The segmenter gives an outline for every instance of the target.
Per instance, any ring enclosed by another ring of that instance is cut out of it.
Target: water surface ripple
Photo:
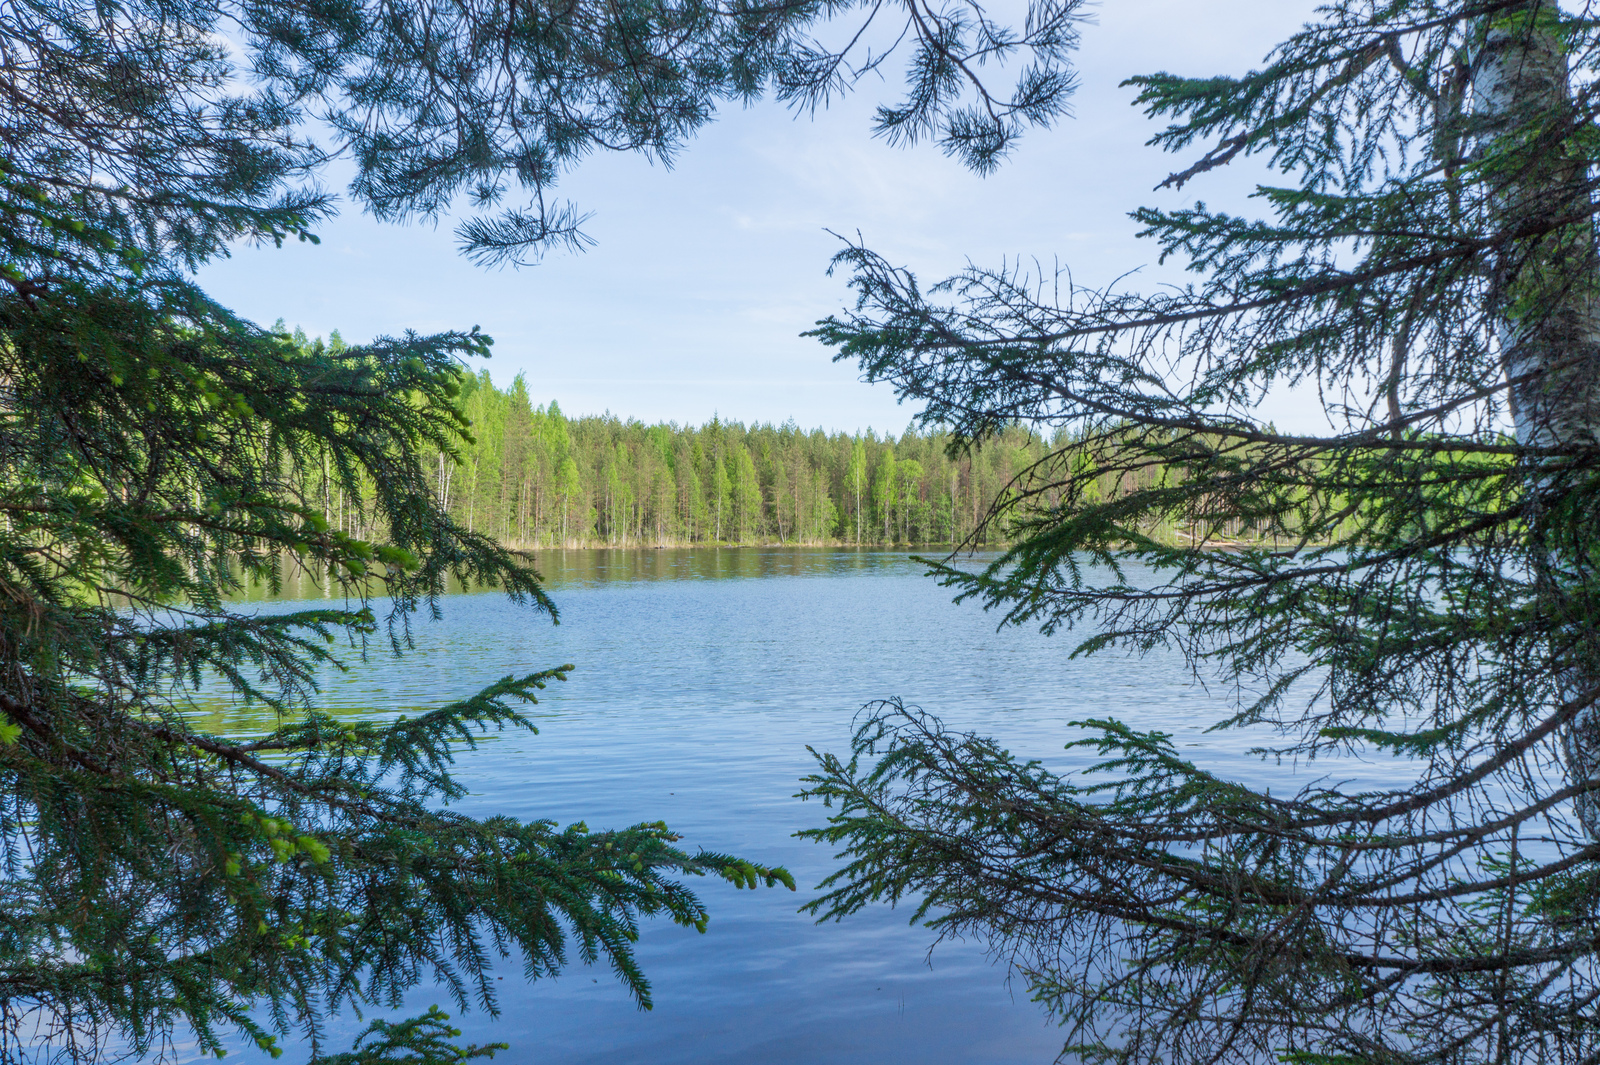
[[[713,915],[706,935],[658,921],[646,924],[637,952],[656,994],[653,1012],[638,1012],[607,969],[576,966],[557,979],[525,984],[515,963],[505,965],[499,1019],[476,1011],[457,1018],[467,1040],[510,1042],[497,1061],[515,1063],[875,1063],[1047,1063],[1060,1051],[1061,1034],[975,943],[945,943],[929,954],[930,935],[886,908],[821,927],[795,910],[833,865],[828,849],[792,839],[794,831],[821,823],[824,809],[792,798],[812,764],[806,745],[844,753],[856,712],[868,700],[895,695],[1064,771],[1070,720],[1107,716],[1166,731],[1214,770],[1248,777],[1264,770],[1245,750],[1263,737],[1201,731],[1226,713],[1226,699],[1197,685],[1174,657],[1070,659],[1073,637],[995,627],[996,618],[969,604],[960,606],[903,553],[802,549],[545,552],[537,560],[562,613],[559,626],[492,593],[446,597],[443,620],[416,625],[416,651],[399,662],[380,653],[327,682],[325,703],[335,712],[392,714],[426,709],[506,675],[570,661],[578,667],[566,684],[552,685],[536,710],[540,735],[506,735],[459,759],[460,777],[472,791],[462,810],[612,827],[661,818],[685,836],[683,846],[729,851],[793,870],[802,891],[738,891],[721,882],[696,882]],[[445,1002],[437,989],[422,988],[407,1001],[416,1010]]]

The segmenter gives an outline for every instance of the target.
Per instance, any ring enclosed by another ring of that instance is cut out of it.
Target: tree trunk
[[[1562,150],[1573,122],[1566,55],[1555,32],[1553,0],[1531,0],[1499,15],[1485,29],[1473,85],[1473,117],[1482,149],[1511,163],[1495,171],[1487,202],[1491,232],[1524,232],[1568,219],[1548,232],[1500,245],[1493,265],[1491,297],[1503,369],[1510,384],[1508,400],[1519,445],[1542,449],[1593,447],[1600,435],[1600,261],[1593,228],[1593,200],[1584,163]],[[1564,549],[1569,539],[1552,536],[1551,512],[1564,482],[1552,465],[1565,460],[1534,457],[1529,468],[1528,520],[1539,584],[1553,611],[1562,609],[1575,560]],[[1600,684],[1591,631],[1570,631],[1555,638],[1560,699],[1576,701]],[[1600,707],[1591,696],[1561,738],[1569,774],[1574,782],[1600,780]],[[1590,835],[1600,841],[1600,791],[1578,798],[1577,813]]]

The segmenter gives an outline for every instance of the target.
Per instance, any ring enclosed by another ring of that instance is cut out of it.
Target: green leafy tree
[[[721,440],[714,442],[712,453],[712,467],[710,491],[713,498],[713,540],[720,542],[723,538],[725,516],[731,507],[732,485],[727,472],[727,464],[720,457],[722,451]]]
[[[753,541],[759,532],[763,508],[763,499],[754,460],[747,446],[742,443],[735,443],[729,451],[727,464],[730,468],[729,481],[731,488],[730,501],[738,538],[746,542]]]
[[[896,475],[896,460],[893,446],[886,446],[883,450],[873,479],[872,500],[876,513],[883,526],[883,540],[890,543],[894,542],[893,525],[894,510],[899,500],[900,483]]]
[[[1109,718],[1084,722],[1075,748],[1094,768],[1065,778],[896,702],[874,707],[848,760],[822,757],[809,792],[836,805],[830,826],[812,835],[842,845],[845,861],[815,911],[839,918],[875,901],[903,901],[942,935],[984,935],[1066,1027],[1069,1058],[1123,1062],[1592,1063],[1600,1056],[1600,350],[1600,264],[1595,233],[1600,22],[1547,1],[1341,0],[1242,77],[1135,77],[1147,113],[1170,120],[1154,143],[1194,159],[1165,183],[1178,189],[1233,160],[1260,155],[1285,181],[1258,189],[1259,219],[1194,207],[1136,211],[1145,234],[1199,275],[1193,285],[1141,295],[974,268],[932,290],[861,246],[843,251],[860,303],[817,333],[969,443],[1017,421],[1054,431],[1055,454],[1023,470],[988,517],[1014,544],[985,570],[936,565],[945,582],[1014,623],[1080,631],[1079,652],[1172,650],[1238,698],[1219,728],[1253,728],[1269,761],[1306,767],[1296,791],[1228,778],[1186,759],[1169,736]],[[1284,382],[1325,397],[1331,432],[1284,433],[1255,413],[1265,391]],[[1379,763],[1392,784],[1343,785],[1349,758]],[[1160,526],[1193,530],[1189,541],[1155,536]]]
[[[682,508],[682,526],[690,541],[706,540],[708,506],[705,487],[698,472],[704,467],[704,451],[699,440],[680,443],[677,466],[680,481],[678,494]]]
[[[798,512],[790,512],[795,520],[793,524],[785,523],[785,504],[790,500],[789,479],[781,459],[769,456],[766,465],[768,469],[772,500],[772,526],[780,543],[785,541],[787,532],[792,531],[798,539]]]
[[[895,496],[898,501],[901,521],[901,540],[911,541],[913,525],[920,518],[919,509],[923,506],[918,492],[925,476],[922,464],[914,459],[902,459],[895,463]]]
[[[582,487],[579,477],[577,466],[571,455],[563,459],[558,472],[557,489],[562,501],[562,516],[561,535],[563,544],[570,534],[569,516],[572,499],[582,499]]]
[[[316,671],[334,662],[329,643],[403,652],[411,621],[454,577],[555,615],[528,562],[450,515],[450,475],[464,445],[462,360],[488,352],[477,330],[328,346],[257,328],[207,300],[187,274],[234,242],[304,240],[335,205],[318,176],[335,154],[353,162],[352,197],[381,219],[434,218],[463,196],[476,211],[458,230],[465,252],[485,262],[517,261],[584,240],[579,210],[553,196],[564,169],[598,146],[669,157],[726,102],[770,91],[800,106],[816,105],[878,67],[883,57],[827,49],[810,30],[842,9],[796,0],[755,8],[701,4],[314,3],[42,0],[0,10],[0,646],[0,1056],[16,1060],[40,1040],[79,1060],[100,1056],[102,1036],[143,1055],[190,1031],[211,1051],[232,1028],[263,1044],[300,1032],[320,1056],[324,1016],[348,1005],[396,1006],[405,990],[436,976],[458,1005],[496,1001],[488,970],[497,952],[517,957],[535,978],[576,960],[609,962],[642,1005],[650,998],[631,951],[641,917],[657,913],[703,929],[707,913],[678,877],[710,873],[751,887],[787,876],[719,854],[687,854],[663,824],[606,832],[451,813],[453,754],[485,730],[532,727],[518,709],[567,666],[511,677],[415,719],[350,725],[315,710]],[[1051,120],[1071,89],[1065,62],[1081,4],[1039,2],[1021,32],[996,25],[975,6],[907,13],[907,101],[881,110],[878,131],[894,140],[930,136],[979,169],[993,165],[1026,126]],[[230,610],[226,597],[249,582],[275,583],[285,558],[317,569],[352,605],[261,618]],[[372,1026],[354,1059],[457,1060],[440,1017]],[[191,714],[202,686],[276,712],[276,725],[258,736],[211,735]],[[1008,52],[1026,57],[1013,92],[999,95],[968,75],[979,62]],[[498,455],[501,498],[526,508],[526,465],[509,448]],[[522,411],[496,412],[522,449]],[[367,607],[372,594],[393,597],[386,618]],[[519,528],[502,505],[499,532]]]
[[[811,470],[812,489],[809,499],[809,538],[819,541],[826,540],[841,522],[841,516],[829,490],[828,479],[823,471]]]
[[[852,442],[846,477],[847,484],[853,493],[854,503],[854,542],[859,545],[862,541],[862,524],[863,520],[862,495],[868,479],[866,449],[863,441],[858,434]]]
[[[498,396],[486,371],[463,379],[462,409],[471,427],[471,437],[464,451],[466,524],[469,531],[475,531],[489,488],[498,482],[500,471],[500,446],[503,440],[504,431]],[[330,339],[330,351],[335,350]]]

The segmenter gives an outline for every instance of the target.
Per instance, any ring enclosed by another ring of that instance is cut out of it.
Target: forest
[[[715,418],[702,425],[648,424],[610,414],[567,417],[555,401],[535,406],[521,375],[502,391],[482,372],[462,392],[474,442],[455,464],[438,455],[438,489],[445,507],[467,525],[517,546],[643,546],[701,543],[942,543],[963,541],[978,526],[995,494],[1048,450],[1038,435],[1019,428],[982,447],[951,458],[947,433],[908,428],[901,434],[804,430],[791,421],[778,426]]]
[[[1069,505],[1056,476],[1064,462],[1077,482],[1071,507],[1166,485],[1175,488],[1189,476],[1184,461],[1122,463],[1117,433],[1074,448],[1070,433],[1045,437],[1036,426],[1008,424],[987,440],[961,448],[945,427],[920,428],[914,419],[901,434],[803,429],[791,420],[780,426],[714,417],[704,425],[652,424],[612,414],[568,416],[555,400],[537,404],[523,373],[502,390],[485,370],[462,375],[456,407],[470,438],[453,456],[432,445],[424,449],[436,500],[458,523],[517,549],[713,545],[938,544],[994,547],[1013,541],[1016,523]],[[1361,518],[1336,491],[1266,521],[1241,518],[1221,496],[1124,515],[1129,531],[1163,544],[1219,546],[1301,538],[1318,544],[1358,528]],[[302,498],[321,509],[329,526],[358,539],[381,535],[381,519],[370,505],[374,487],[364,481],[360,500],[350,498],[326,469],[297,485]],[[296,327],[291,339],[308,357],[347,350],[339,331],[312,340]],[[1344,511],[1331,527],[1312,529],[1311,512]]]
[[[959,543],[976,533],[981,544],[994,534],[982,524],[989,506],[1014,478],[1049,453],[1049,441],[1021,426],[953,457],[949,433],[908,427],[902,434],[803,430],[791,421],[779,426],[715,418],[703,425],[648,424],[610,414],[567,417],[556,401],[536,403],[523,374],[502,390],[486,371],[462,378],[458,403],[472,438],[455,459],[435,447],[429,460],[438,501],[463,526],[519,548],[723,544],[831,544]],[[358,538],[370,534],[371,508],[357,504],[327,479],[302,487],[306,496],[322,503],[329,524]],[[344,348],[336,330],[325,343],[294,331],[300,346]]]
[[[453,455],[431,444],[423,447],[435,501],[464,527],[518,549],[716,545],[920,545],[1007,546],[1030,523],[1120,500],[1119,537],[1169,546],[1326,545],[1345,538],[1368,539],[1384,515],[1369,502],[1357,504],[1337,486],[1357,468],[1382,460],[1377,451],[1361,448],[1338,460],[1300,460],[1304,469],[1323,468],[1330,485],[1294,494],[1293,505],[1253,515],[1240,511],[1237,488],[1191,493],[1183,486],[1219,438],[1215,433],[1169,433],[1161,460],[1140,454],[1131,427],[1080,438],[1060,429],[1047,438],[1037,425],[1006,424],[986,440],[963,447],[943,424],[923,429],[914,419],[901,434],[831,431],[714,418],[703,425],[652,424],[612,414],[568,416],[555,400],[537,404],[522,373],[502,389],[485,370],[460,376],[455,408],[469,438]],[[295,489],[335,529],[358,540],[384,535],[370,482],[363,479],[358,501],[325,468],[301,472]],[[1470,467],[1472,484],[1496,483],[1516,472],[1500,455],[1456,454],[1442,437],[1434,444],[1441,458]],[[348,350],[338,331],[315,340],[278,322],[273,326],[311,358]],[[1427,524],[1463,506],[1459,487],[1427,490]],[[1262,457],[1263,447],[1234,447],[1232,463]]]

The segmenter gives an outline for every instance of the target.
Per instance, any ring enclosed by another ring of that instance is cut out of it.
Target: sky
[[[564,177],[558,192],[594,214],[584,229],[598,243],[584,252],[555,251],[535,266],[495,270],[475,266],[457,253],[452,220],[404,226],[377,223],[351,204],[318,231],[322,243],[242,248],[202,269],[198,280],[214,298],[264,325],[280,318],[316,337],[338,329],[346,340],[479,326],[497,341],[486,367],[502,387],[522,372],[536,404],[557,400],[565,412],[701,425],[715,414],[740,421],[900,433],[915,414],[885,386],[862,383],[856,366],[831,362],[831,350],[799,334],[850,303],[844,275],[827,276],[829,260],[849,233],[928,283],[973,264],[991,267],[1016,258],[1069,268],[1079,283],[1103,284],[1136,270],[1128,285],[1143,288],[1177,275],[1154,265],[1155,246],[1137,239],[1128,212],[1141,205],[1246,207],[1249,189],[1264,173],[1248,164],[1205,175],[1177,194],[1152,188],[1187,162],[1143,145],[1158,127],[1130,105],[1135,90],[1118,86],[1130,75],[1160,71],[1196,75],[1244,72],[1311,15],[1313,4],[1299,0],[1105,0],[1084,32],[1072,115],[1049,130],[1031,130],[997,173],[979,178],[929,144],[894,148],[870,136],[871,107],[897,93],[897,82],[864,83],[851,98],[811,118],[769,102],[724,111],[668,168],[635,155],[593,155]],[[1300,397],[1276,395],[1268,403],[1281,428],[1312,419],[1312,405]]]

